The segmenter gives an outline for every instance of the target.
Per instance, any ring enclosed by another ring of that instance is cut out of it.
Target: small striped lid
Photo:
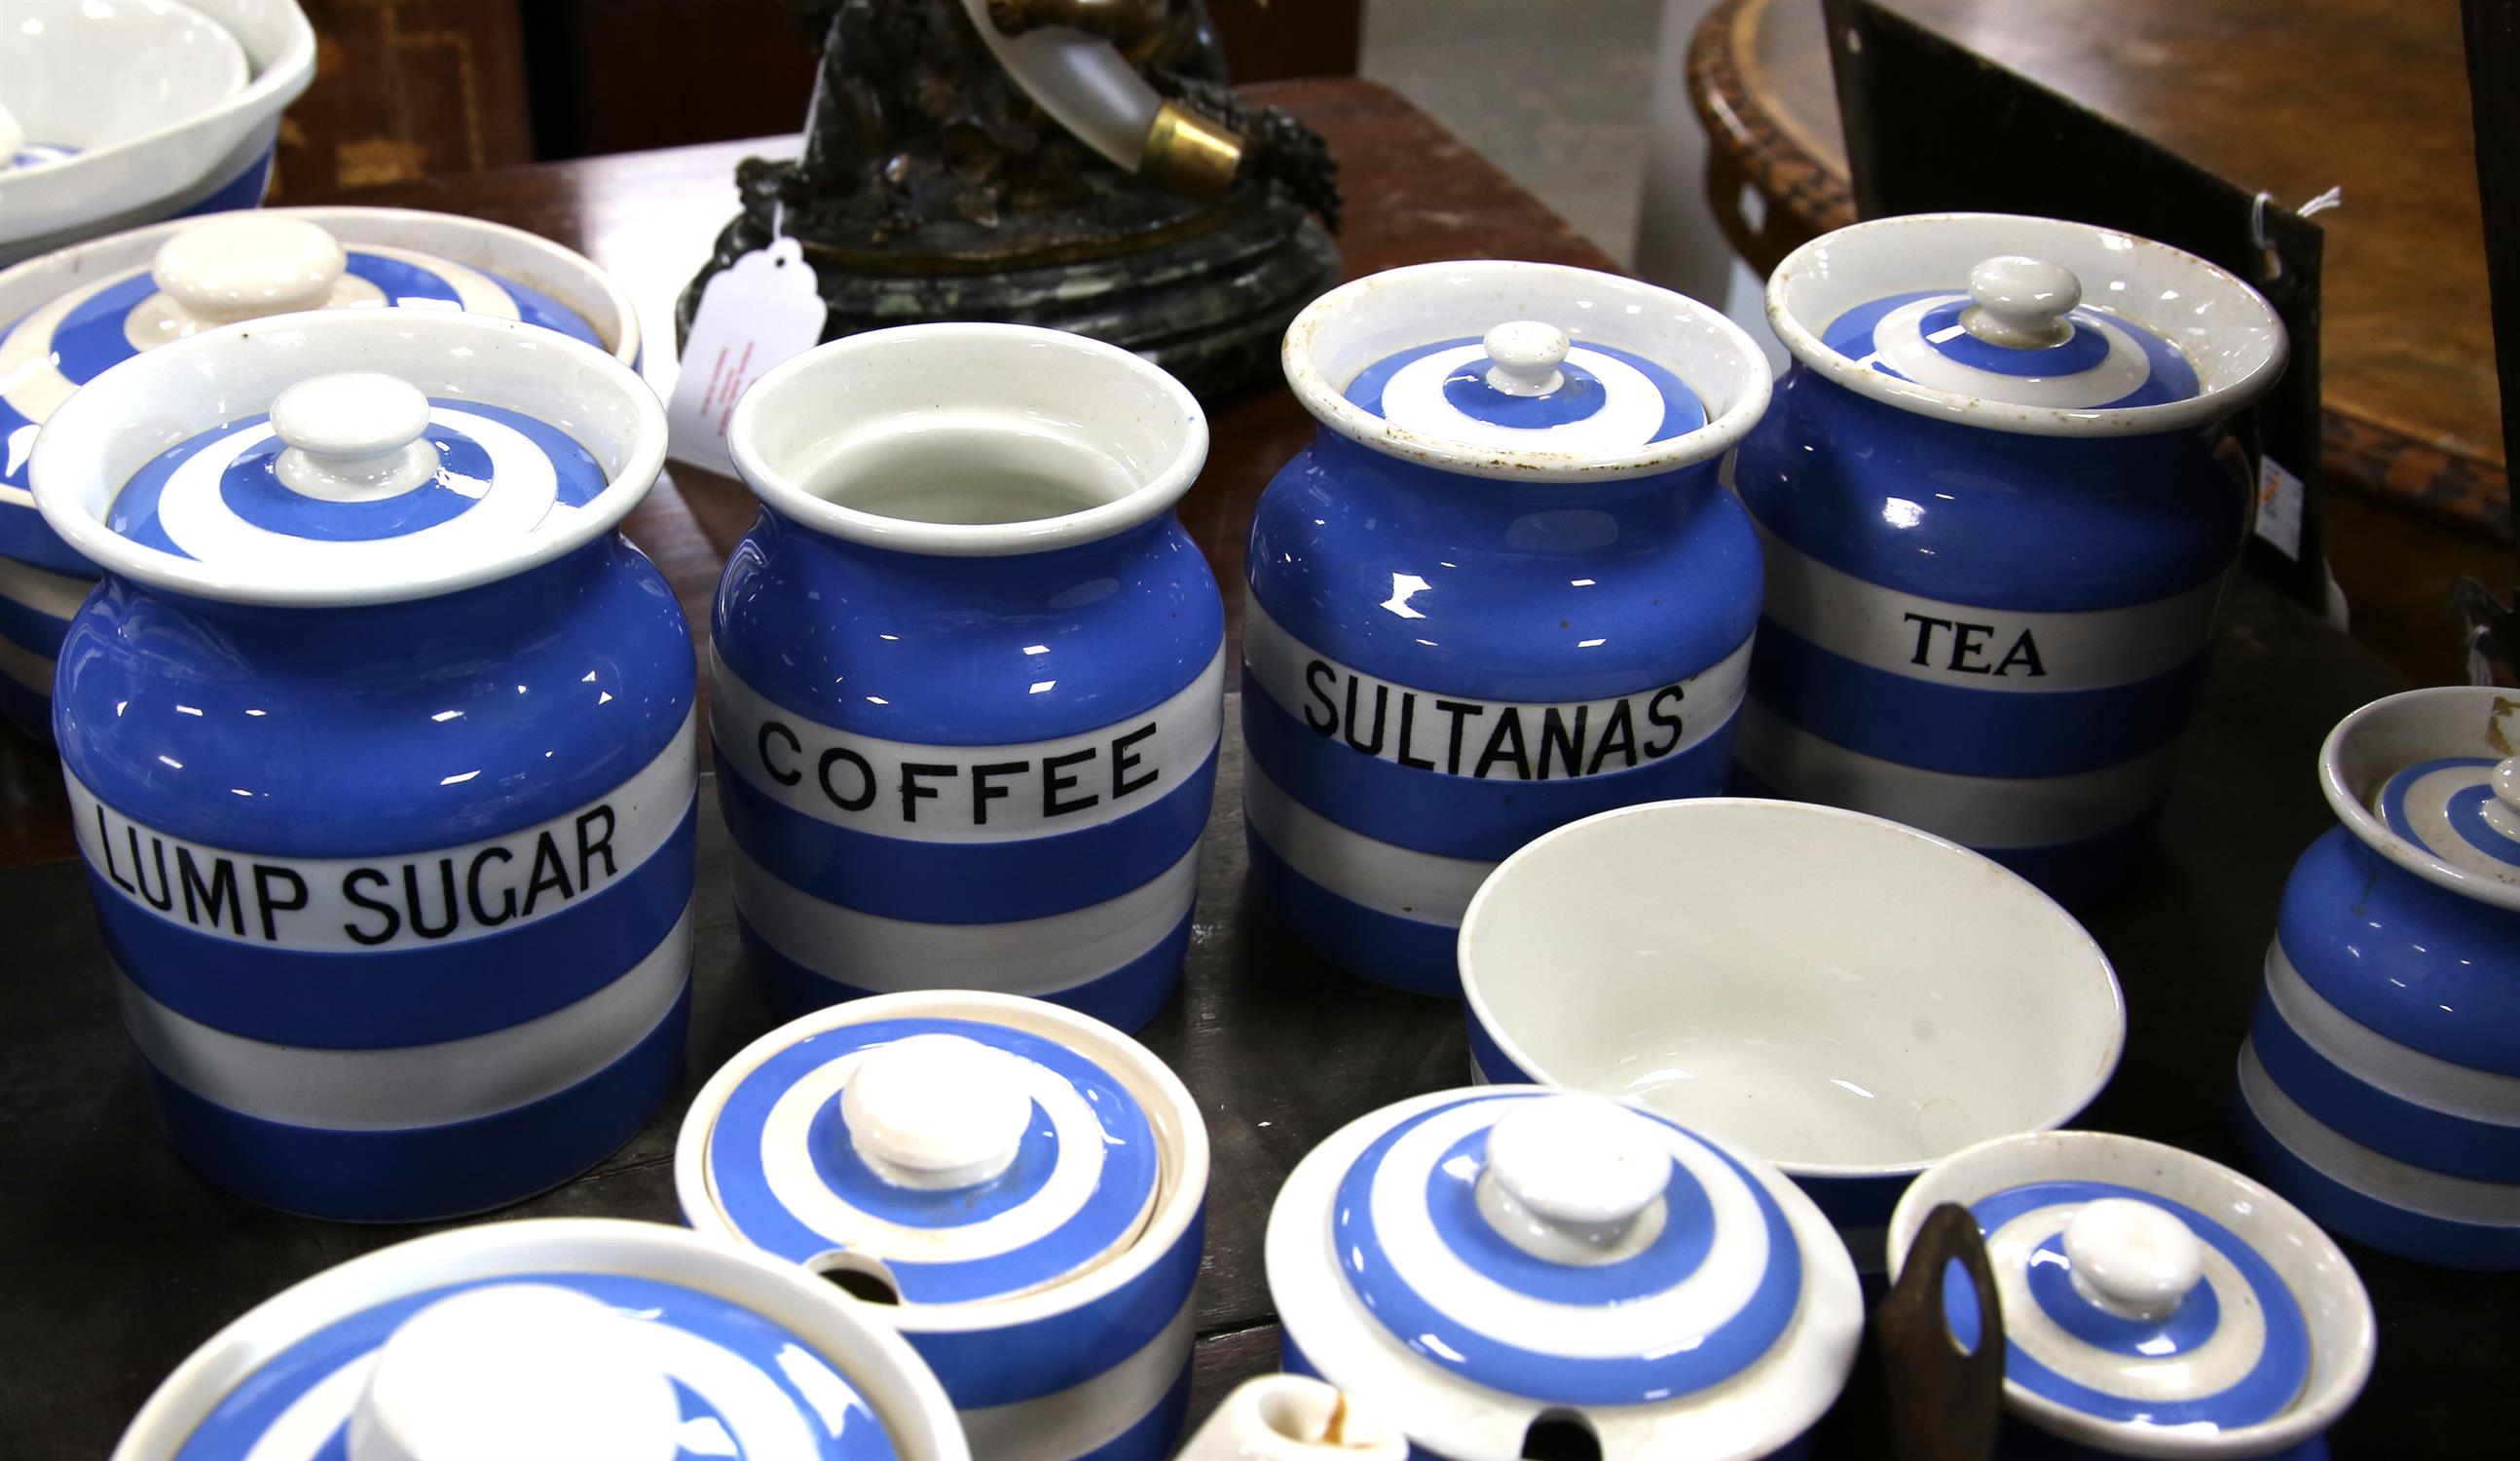
[[[2087,306],[2082,280],[2060,263],[2012,253],[1977,261],[1963,288],[1895,293],[1847,309],[1821,333],[1828,349],[1899,381],[1976,399],[2060,409],[2128,409],[2188,400],[2201,393],[2197,370],[2176,344],[2135,321]]]
[[[1443,339],[1397,351],[1368,366],[1348,383],[1343,394],[1364,411],[1419,435],[1471,448],[1608,457],[1634,451],[1701,429],[1708,421],[1705,405],[1671,370],[1643,355],[1598,341],[1577,342],[1546,319],[1500,322],[1483,336]]]
[[[703,1091],[687,1119],[679,1164],[687,1217],[779,1257],[834,1274],[852,1272],[878,1279],[905,1305],[952,1305],[1012,1299],[1079,1278],[1128,1252],[1147,1228],[1166,1177],[1164,1150],[1147,1111],[1119,1073],[1051,1033],[978,1017],[977,1010],[959,1016],[913,1016],[826,1025],[809,1019],[750,1048]]]
[[[968,1454],[941,1389],[905,1344],[809,1280],[659,1224],[547,1218],[486,1225],[401,1244],[328,1271],[267,1301],[213,1338],[162,1385],[123,1436],[113,1461],[428,1461],[482,1456],[603,1456],[612,1461],[964,1461]]]
[[[2357,837],[2395,863],[2457,893],[2502,908],[2520,910],[2520,702],[2491,686],[2446,686],[2406,692],[2370,703],[2339,722],[2320,751],[2322,787],[2331,807]]]

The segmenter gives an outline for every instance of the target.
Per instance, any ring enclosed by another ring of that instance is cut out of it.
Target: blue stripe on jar
[[[2463,1066],[2505,1075],[2520,1075],[2520,944],[2512,936],[2513,915],[2428,883],[2387,861],[2339,826],[2322,835],[2295,865],[2278,913],[2277,936],[2285,955],[2307,983],[2348,1018],[2404,1046]],[[2421,930],[2421,945],[2408,941],[2405,930]]]
[[[2257,1114],[2244,1091],[2234,1086],[2227,1107],[2227,1120],[2249,1168],[2322,1227],[2338,1235],[2421,1263],[2481,1271],[2520,1271],[2520,1226],[2471,1223],[2413,1210],[2365,1193],[2317,1168],[2281,1142]]]
[[[168,1008],[220,1030],[266,1042],[330,1049],[381,1049],[440,1042],[503,1029],[566,1006],[608,985],[648,956],[680,922],[695,886],[697,796],[675,830],[652,854],[591,896],[520,927],[428,947],[326,952],[282,948],[201,933],[136,904],[91,863],[87,869],[106,945],[134,982]],[[179,893],[161,867],[156,881],[172,906]]]
[[[2017,347],[1995,344],[1967,332],[1960,317],[1972,302],[1967,297],[1957,297],[1927,310],[1917,321],[1918,333],[1937,354],[1971,369],[2022,379],[2053,379],[2081,374],[2100,364],[2110,353],[2110,342],[2087,311],[2076,310],[2066,317],[2075,328],[2065,341],[2042,347]]]
[[[567,1181],[630,1139],[680,1078],[690,1011],[689,983],[669,1012],[635,1047],[593,1075],[548,1098],[470,1120],[411,1129],[334,1129],[282,1123],[245,1115],[203,1100],[148,1065],[148,1084],[171,1144],[186,1161],[227,1191],[280,1210],[335,1220],[395,1222],[454,1217],[501,1207]]]
[[[2438,856],[2451,849],[2433,847],[2419,834],[2408,812],[2406,802],[2414,783],[2434,773],[2456,768],[2473,768],[2477,774],[2475,784],[2455,789],[2444,799],[2443,808],[2450,829],[2469,846],[2499,861],[2520,865],[2520,844],[2500,834],[2484,820],[2484,807],[2496,798],[2489,780],[2498,762],[2491,757],[2445,757],[2426,760],[2397,771],[2383,786],[2378,807],[2389,830]]]
[[[1198,841],[1212,799],[1218,753],[1211,751],[1193,772],[1155,799],[1120,817],[1079,831],[1002,842],[924,842],[856,831],[791,809],[765,795],[716,753],[720,807],[736,844],[767,872],[802,893],[859,912],[918,923],[989,924],[1048,916],[1097,904],[1154,878],[1179,861]]]
[[[557,818],[597,800],[652,761],[685,729],[694,697],[691,640],[674,594],[643,554],[609,534],[556,563],[454,596],[327,611],[325,635],[298,632],[295,613],[218,606],[198,610],[182,599],[109,579],[65,640],[62,683],[87,704],[120,706],[112,722],[75,726],[78,777],[110,806],[147,806],[158,829],[179,840],[283,857],[378,857],[444,848]],[[419,677],[388,703],[354,690],[373,669],[374,645],[414,646],[440,659],[459,653],[464,638],[504,626],[502,678],[450,704],[443,678]],[[575,698],[601,702],[610,732],[565,762],[547,756],[554,714],[574,714]],[[241,662],[235,677],[165,679],[160,658],[128,653],[129,644],[190,645],[192,653]],[[403,715],[428,721],[453,708],[441,742],[406,734],[374,742],[348,757],[339,749],[361,721]],[[590,664],[583,640],[531,628],[579,613],[614,630],[613,651]],[[236,759],[287,770],[291,799],[232,796]],[[307,819],[306,805],[372,807],[362,819]],[[272,681],[327,686],[325,693],[270,699]],[[168,751],[194,767],[177,773],[158,758]],[[478,772],[450,788],[450,771]]]
[[[1693,1176],[1676,1164],[1661,1198],[1665,1205],[1663,1229],[1639,1253],[1611,1262],[1578,1267],[1544,1259],[1512,1245],[1480,1210],[1475,1191],[1489,1134],[1483,1129],[1458,1139],[1426,1175],[1424,1201],[1435,1232],[1453,1255],[1473,1271],[1510,1291],[1551,1303],[1609,1306],[1649,1298],[1677,1287],[1700,1269],[1715,1241],[1715,1220],[1711,1197]]]
[[[1413,992],[1458,998],[1460,986],[1457,959],[1458,926],[1395,916],[1357,902],[1296,872],[1254,831],[1246,827],[1247,859],[1253,884],[1302,944],[1353,974]]]
[[[1704,1148],[1742,1183],[1756,1203],[1767,1233],[1767,1264],[1756,1287],[1739,1309],[1706,1332],[1692,1349],[1637,1359],[1569,1356],[1529,1347],[1471,1329],[1411,1287],[1397,1272],[1372,1218],[1372,1189],[1384,1173],[1386,1157],[1403,1137],[1436,1116],[1458,1109],[1458,1102],[1405,1119],[1366,1147],[1343,1178],[1332,1206],[1333,1240],[1344,1258],[1343,1278],[1375,1320],[1421,1357],[1473,1383],[1558,1404],[1634,1404],[1672,1399],[1721,1384],[1769,1353],[1797,1311],[1803,1286],[1800,1248],[1782,1211],[1762,1182],[1717,1147]],[[1564,1304],[1569,1322],[1579,1322],[1587,1303]]]
[[[56,371],[73,387],[83,387],[106,370],[138,354],[126,332],[126,318],[135,306],[158,292],[154,279],[145,271],[97,291],[65,313],[54,329],[50,351]]]
[[[1252,762],[1280,787],[1302,790],[1296,799],[1335,823],[1382,842],[1443,855],[1500,860],[1543,833],[1596,812],[1646,801],[1716,795],[1727,775],[1737,713],[1696,745],[1661,759],[1607,774],[1544,781],[1493,780],[1441,774],[1359,753],[1337,738],[1315,733],[1257,685],[1247,682],[1241,697],[1245,746]]]
[[[1078,1011],[1129,1032],[1142,1027],[1164,1006],[1179,983],[1195,912],[1188,911],[1147,950],[1111,970],[1067,986],[1035,992],[1033,996]],[[773,948],[739,911],[738,928],[748,963],[775,1009],[787,1018],[883,991],[856,985],[826,972],[811,968]]]
[[[1474,1010],[1464,1005],[1464,1021],[1474,1073],[1481,1082],[1492,1084],[1528,1084],[1545,1083],[1536,1075],[1523,1070],[1503,1051]]]
[[[1463,391],[1472,401],[1486,405],[1484,410],[1471,409],[1452,387],[1466,375],[1472,384],[1484,387],[1484,375],[1468,367],[1449,380],[1444,393],[1451,402],[1475,419],[1517,429],[1541,429],[1590,417],[1601,404],[1597,377],[1570,363],[1560,368],[1569,381],[1593,382],[1597,389],[1587,398],[1579,391],[1566,400],[1564,390],[1540,397],[1509,397],[1489,388],[1486,395]],[[1708,420],[1703,404],[1685,383],[1657,361],[1580,336],[1571,340],[1572,348],[1595,351],[1634,368],[1653,385],[1665,401],[1665,416],[1648,443],[1683,435],[1705,426]],[[1462,337],[1406,349],[1372,364],[1352,379],[1341,394],[1371,414],[1383,417],[1381,398],[1392,378],[1408,365],[1434,353],[1484,343],[1481,337]]]
[[[963,1331],[923,1331],[905,1325],[902,1334],[931,1368],[958,1409],[974,1409],[1031,1399],[1084,1384],[1135,1355],[1162,1336],[1192,1295],[1203,1244],[1204,1205],[1181,1236],[1143,1271],[1098,1300],[1027,1322]]]
[[[249,1454],[280,1418],[326,1380],[376,1351],[403,1321],[439,1300],[473,1289],[512,1284],[555,1285],[588,1295],[614,1308],[705,1340],[748,1363],[744,1368],[776,1389],[820,1438],[816,1453],[824,1461],[886,1461],[897,1454],[873,1408],[827,1365],[797,1366],[810,1347],[783,1325],[714,1295],[658,1280],[613,1274],[525,1272],[435,1287],[375,1304],[295,1341],[255,1367],[248,1380],[227,1392],[184,1440],[175,1461],[232,1461]],[[713,1405],[677,1378],[673,1388],[686,1404],[686,1422],[719,1414]],[[344,1437],[337,1430],[315,1454],[319,1461],[342,1461]],[[834,1381],[845,1395],[844,1408],[834,1406]],[[345,1417],[354,1395],[342,1397]]]
[[[2192,708],[2208,657],[2203,653],[2170,672],[2116,687],[2054,692],[1979,690],[1926,681],[1868,665],[1816,645],[1763,617],[1750,666],[1749,695],[1786,722],[1850,750],[1892,762],[1958,774],[1997,778],[2058,777],[2116,765],[2153,752],[2175,739]]]
[[[31,605],[19,601],[0,590],[0,637],[27,652],[48,660],[57,658],[62,640],[68,632],[69,620],[56,617]]]
[[[1143,1111],[1109,1073],[1057,1042],[1020,1031],[957,1020],[898,1019],[842,1027],[814,1035],[778,1052],[740,1081],[711,1124],[708,1152],[710,1178],[722,1211],[748,1245],[800,1263],[844,1245],[797,1219],[773,1190],[763,1161],[762,1138],[774,1110],[799,1080],[846,1054],[922,1033],[961,1034],[1042,1065],[1079,1091],[1103,1133],[1102,1167],[1082,1207],[1054,1230],[1016,1249],[983,1257],[927,1262],[886,1257],[902,1299],[912,1303],[950,1304],[997,1298],[1035,1287],[1113,1249],[1134,1230],[1159,1181],[1157,1143]],[[812,1163],[827,1188],[846,1204],[876,1217],[935,1232],[939,1237],[1021,1205],[1037,1195],[1059,1160],[1090,1161],[1091,1154],[1064,1154],[1039,1104],[1012,1168],[976,1193],[966,1190],[926,1193],[892,1187],[867,1168],[851,1149],[835,1092],[811,1121]]]
[[[1117,1438],[1079,1456],[1073,1461],[1165,1461],[1186,1426],[1192,1391],[1192,1369],[1187,1358],[1162,1399]]]
[[[2272,998],[2261,996],[2252,1015],[2249,1039],[2270,1078],[2294,1102],[2336,1132],[2398,1161],[2451,1175],[2486,1181],[2520,1183],[2520,1110],[2511,1123],[2481,1120],[2441,1111],[2396,1094],[2358,1075],[2320,1053],[2288,1022]]]
[[[348,252],[347,271],[377,286],[390,304],[401,305],[415,299],[459,304],[462,298],[456,289],[437,272],[413,262],[351,249]],[[527,284],[483,270],[475,270],[493,281],[509,297],[519,320],[549,329],[608,351],[610,347],[578,312]]]
[[[1992,1233],[2007,1222],[2043,1208],[2116,1198],[2147,1203],[2177,1215],[2205,1243],[2229,1262],[2252,1293],[2264,1324],[2263,1349],[2248,1373],[2219,1393],[2182,1399],[2141,1399],[2109,1393],[2076,1382],[2036,1359],[2014,1340],[2006,1339],[2005,1381],[2073,1410],[2112,1422],[2159,1427],[2208,1426],[2228,1429],[2260,1423],[2287,1410],[2310,1376],[2312,1361],[2309,1328],[2294,1298],[2272,1266],[2233,1232],[2199,1211],[2159,1195],[2111,1183],[2052,1180],[2002,1191],[1971,1206],[1971,1214],[1983,1232]],[[1967,1278],[1954,1266],[1945,1273],[1945,1310],[1958,1338],[1962,1322],[1974,1331],[1976,1312]]]
[[[100,577],[103,571],[57,536],[33,506],[0,502],[0,556],[55,572],[89,578]],[[22,481],[0,477],[0,481],[22,487]],[[30,444],[34,427],[25,427]]]
[[[1560,366],[1560,387],[1541,396],[1511,395],[1493,387],[1486,378],[1484,357],[1457,369],[1444,381],[1443,395],[1448,403],[1470,419],[1516,430],[1535,430],[1574,423],[1598,414],[1608,399],[1598,377],[1568,360]]]

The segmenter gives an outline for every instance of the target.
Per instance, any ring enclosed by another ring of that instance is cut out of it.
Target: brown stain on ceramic
[[[2486,742],[2496,754],[2507,757],[2515,753],[2512,741],[2504,729],[2504,719],[2516,712],[2520,712],[2520,702],[2508,697],[2498,695],[2494,698],[2485,731]]]

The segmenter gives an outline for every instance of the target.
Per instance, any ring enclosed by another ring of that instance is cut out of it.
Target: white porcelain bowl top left
[[[2024,880],[1979,854],[1892,821],[1814,804],[1705,798],[1627,807],[1576,822],[1535,841],[1500,865],[1468,906],[1459,955],[1471,1020],[1528,1078],[1626,1098],[1748,1148],[1799,1179],[1906,1177],[1948,1153],[1990,1136],[2061,1124],[2091,1101],[2114,1070],[2123,1043],[2124,1004],[2106,957],[2073,917]]]
[[[235,37],[224,27],[177,0],[85,0],[78,4],[22,4],[0,19],[0,99],[22,135],[13,157],[0,158],[0,166],[39,165],[194,119],[244,87],[248,77],[248,64]]]

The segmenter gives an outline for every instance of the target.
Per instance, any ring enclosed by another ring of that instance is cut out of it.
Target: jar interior
[[[809,472],[801,485],[814,497],[861,512],[906,522],[941,525],[1009,525],[1062,517],[1120,499],[1135,488],[1139,478],[1127,464],[1061,434],[1013,428],[997,422],[929,420],[910,429],[859,434]]]

